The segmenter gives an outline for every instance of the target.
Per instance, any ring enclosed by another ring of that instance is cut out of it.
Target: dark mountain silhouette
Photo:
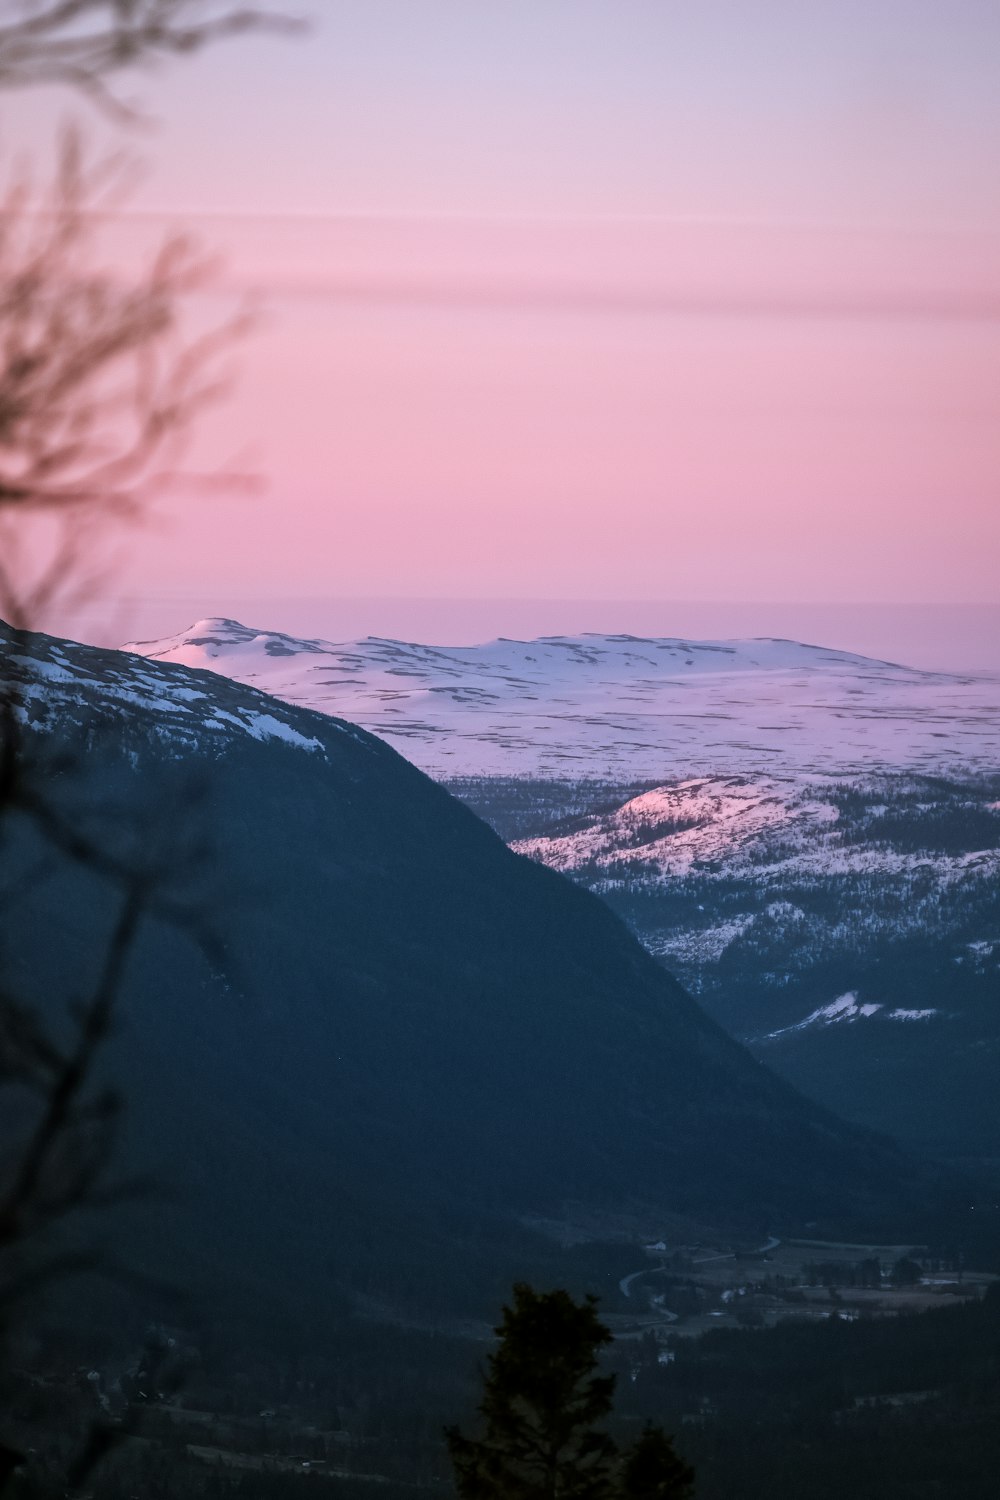
[[[489,1309],[516,1274],[532,1274],[549,1250],[527,1221],[628,1216],[651,1226],[678,1216],[748,1234],[801,1228],[918,1233],[939,1192],[935,1178],[883,1138],[845,1124],[780,1081],[710,1021],[599,900],[552,872],[512,853],[486,825],[377,738],[326,716],[293,708],[209,673],[37,636],[13,644],[7,635],[7,674],[21,677],[35,751],[84,747],[83,764],[53,780],[56,796],[102,836],[122,840],[135,819],[149,841],[187,820],[212,849],[184,891],[217,935],[221,951],[210,963],[183,932],[149,921],[130,965],[124,1020],[105,1061],[129,1100],[121,1167],[149,1169],[175,1196],[123,1213],[114,1232],[141,1264],[263,1315],[312,1317],[333,1306],[440,1313]],[[97,962],[114,909],[113,890],[99,875],[63,860],[47,879],[23,884],[8,969],[43,1005],[63,1001]],[[33,835],[12,825],[5,857],[14,882],[37,854]]]

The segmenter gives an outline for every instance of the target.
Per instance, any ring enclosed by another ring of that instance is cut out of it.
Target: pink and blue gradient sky
[[[165,219],[192,222],[228,254],[224,285],[262,288],[269,312],[246,354],[238,394],[206,434],[206,454],[251,450],[270,483],[261,497],[169,504],[163,525],[136,541],[119,588],[131,629],[179,629],[192,615],[255,610],[258,624],[334,634],[353,616],[343,601],[368,597],[355,628],[399,634],[400,610],[373,602],[433,597],[468,601],[437,617],[439,634],[530,633],[530,600],[545,600],[543,629],[650,629],[649,601],[725,601],[715,633],[728,633],[735,603],[754,606],[757,633],[789,633],[792,605],[834,605],[856,648],[866,605],[938,604],[937,620],[966,620],[944,655],[986,666],[973,644],[995,612],[961,613],[962,604],[1000,605],[1000,8],[989,0],[639,0],[313,0],[317,28],[307,40],[230,44],[142,88],[162,127],[140,146],[152,164],[119,245],[140,244]],[[41,94],[14,105],[5,137],[39,145],[61,102]],[[904,614],[894,634],[873,634],[870,649],[905,658]],[[682,610],[663,608],[659,633],[693,632]]]

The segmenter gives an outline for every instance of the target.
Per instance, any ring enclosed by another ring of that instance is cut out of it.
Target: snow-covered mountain
[[[891,768],[950,773],[996,767],[1000,741],[1000,677],[925,672],[826,648],[773,639],[703,642],[589,634],[448,648],[372,638],[338,644],[249,628],[231,620],[210,617],[172,638],[130,643],[125,649],[158,659],[211,670],[296,704],[349,719],[387,740],[433,777],[588,777],[621,783],[730,773],[859,771]]]
[[[710,861],[724,861],[728,878],[754,861],[759,849],[777,836],[782,840],[786,859],[792,855],[788,840],[795,838],[797,858],[817,843],[816,836],[838,821],[838,809],[823,797],[822,788],[810,788],[808,795],[792,778],[729,776],[692,778],[643,791],[601,815],[577,821],[571,829],[513,841],[514,848],[568,874],[587,866],[615,875],[625,863],[633,873],[640,865],[645,875],[682,876]]]
[[[760,891],[821,879],[918,880],[923,889],[1000,878],[1000,804],[993,797],[992,783],[926,786],[922,778],[883,777],[846,780],[837,774],[807,782],[793,777],[703,777],[646,790],[609,809],[576,816],[544,833],[510,840],[514,849],[568,875],[586,873],[590,882],[656,884],[691,877],[718,885],[749,881]],[[954,817],[957,803],[966,825],[958,835],[941,842],[938,824]],[[845,799],[865,798],[865,813],[859,822],[844,805]]]
[[[799,1086],[851,1117],[963,1157],[1000,1152],[1000,1014],[1000,677],[923,672],[819,647],[778,640],[703,642],[589,635],[446,649],[372,638],[340,645],[251,630],[231,621],[212,618],[171,639],[131,646],[148,657],[205,668],[366,727],[452,788],[519,852],[559,871],[602,897],[726,1028]]]

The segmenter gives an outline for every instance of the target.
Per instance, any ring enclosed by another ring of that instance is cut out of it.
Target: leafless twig
[[[250,326],[246,310],[195,333],[183,332],[183,314],[193,294],[204,287],[211,265],[186,236],[172,236],[159,248],[140,277],[130,280],[99,262],[92,209],[120,175],[120,162],[87,165],[78,133],[64,135],[55,183],[41,201],[24,182],[16,183],[0,206],[0,614],[17,627],[35,620],[61,596],[63,603],[91,587],[99,536],[109,523],[138,517],[157,491],[176,478],[194,420],[227,390],[225,357]]]
[[[263,30],[288,32],[301,29],[302,23],[296,16],[268,7],[227,3],[223,0],[7,0],[0,8],[0,88],[54,84],[72,88],[121,120],[133,121],[140,116],[135,105],[124,101],[107,82],[131,70],[148,69],[169,58],[191,54],[222,38]]]
[[[50,745],[29,729],[31,632],[45,610],[83,599],[99,582],[108,527],[142,518],[162,486],[180,477],[193,423],[227,387],[225,359],[248,325],[245,312],[193,332],[187,313],[210,268],[197,246],[183,234],[167,238],[140,273],[101,260],[98,231],[123,177],[121,161],[89,162],[77,132],[64,132],[51,188],[43,194],[23,175],[0,198],[0,613],[8,623],[0,632],[0,855],[9,851],[16,826],[28,820],[43,855],[33,857],[27,879],[37,883],[67,861],[103,880],[117,905],[92,981],[75,1000],[56,994],[33,1006],[0,972],[0,1094],[5,1132],[0,1153],[0,1338],[16,1304],[69,1276],[96,1269],[128,1277],[116,1264],[60,1230],[84,1209],[103,1208],[142,1185],[108,1179],[120,1109],[119,1097],[98,1082],[98,1065],[116,1022],[128,963],[143,920],[153,916],[182,926],[206,946],[209,940],[194,905],[177,897],[177,882],[200,857],[199,841],[147,838],[142,857],[100,808],[73,806],[50,790],[85,766],[87,749]],[[280,10],[234,0],[0,0],[0,89],[58,84],[94,102],[120,123],[141,118],[116,87],[124,77],[230,36],[262,29],[296,30],[301,23]],[[82,1483],[131,1422],[94,1421],[67,1477],[71,1488]],[[0,1443],[0,1489],[4,1488],[20,1456]],[[11,927],[14,905],[6,887],[0,905],[0,926]]]

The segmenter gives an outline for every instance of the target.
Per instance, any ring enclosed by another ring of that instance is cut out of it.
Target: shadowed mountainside
[[[125,1018],[106,1061],[130,1102],[122,1164],[148,1169],[178,1193],[171,1205],[139,1205],[121,1232],[152,1269],[166,1258],[180,1282],[308,1318],[319,1301],[448,1313],[473,1311],[544,1254],[525,1219],[628,1214],[652,1225],[671,1215],[751,1233],[805,1226],[920,1232],[940,1197],[937,1180],[890,1144],[809,1103],[725,1035],[595,897],[513,852],[471,812],[371,734],[200,671],[38,636],[12,646],[6,637],[6,672],[21,680],[33,746],[85,746],[89,753],[55,790],[68,815],[89,819],[97,832],[133,823],[149,840],[164,823],[193,819],[212,849],[187,891],[217,935],[222,956],[211,963],[176,929],[148,923],[131,962]],[[103,879],[65,863],[21,891],[9,960],[14,977],[45,1006],[63,1001],[97,960],[115,908]],[[12,822],[6,856],[13,879],[36,858],[35,836]]]

